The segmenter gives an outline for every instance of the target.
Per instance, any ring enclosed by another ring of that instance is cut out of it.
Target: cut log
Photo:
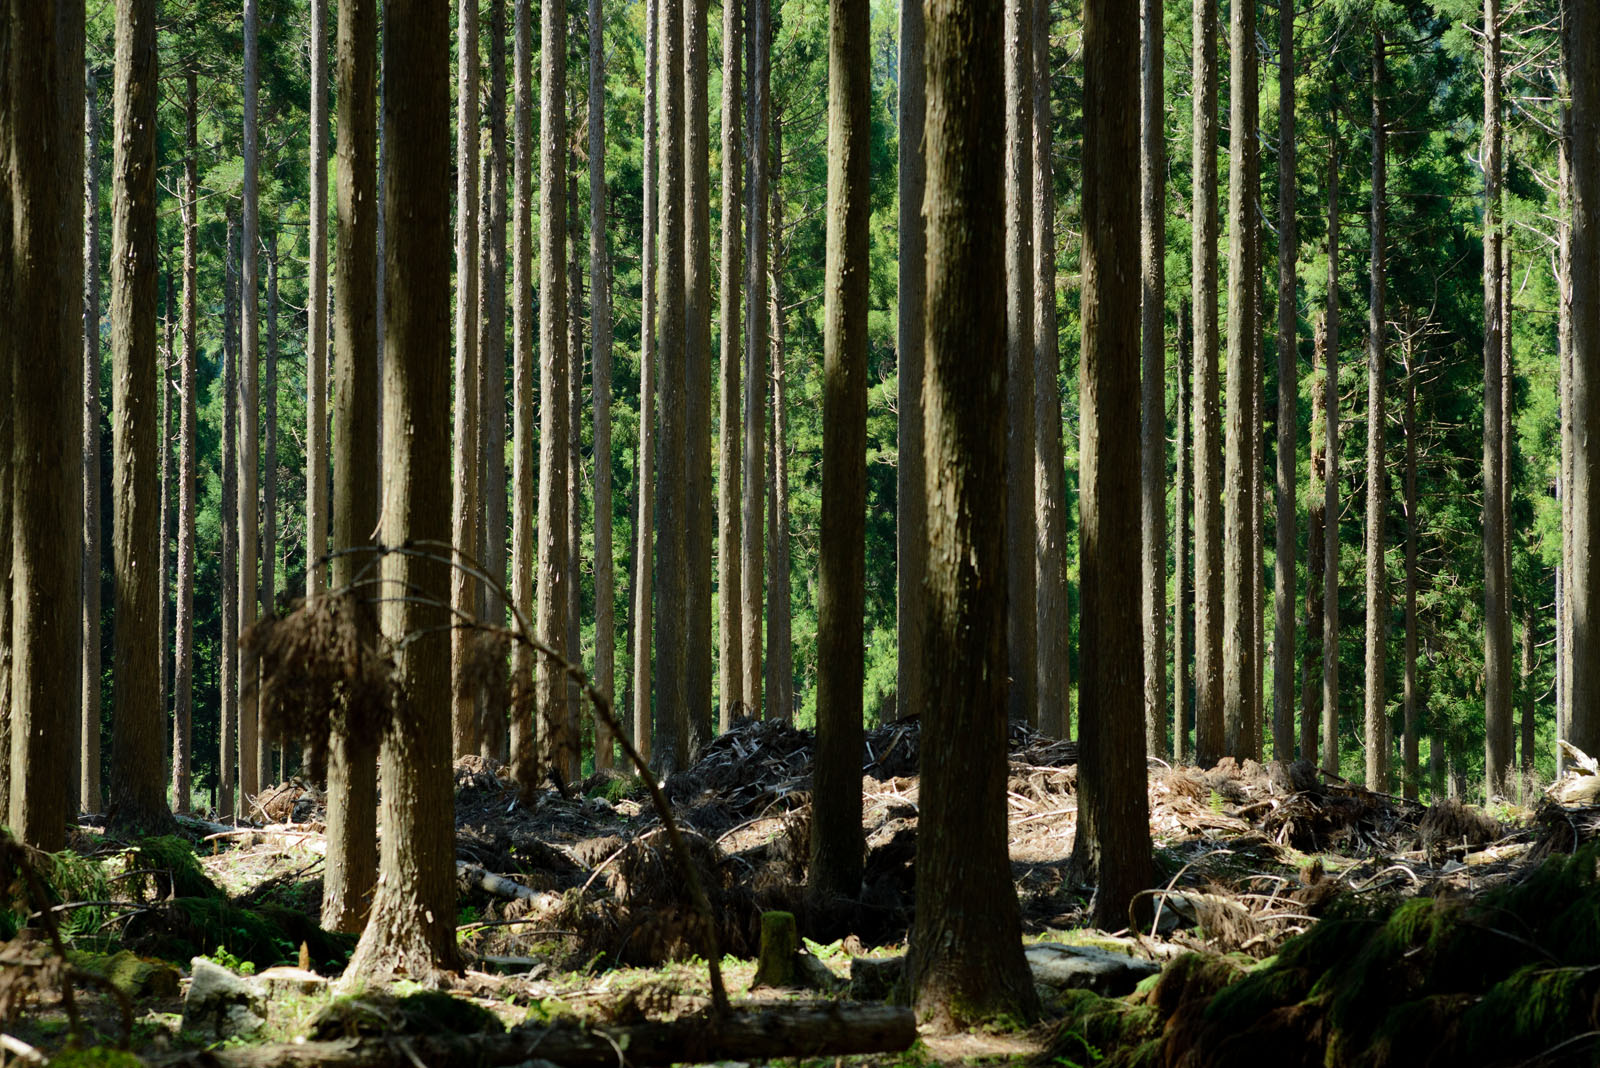
[[[486,1068],[519,1065],[536,1058],[569,1068],[606,1068],[782,1058],[831,1056],[907,1050],[917,1037],[914,1016],[909,1008],[824,1002],[757,1010],[736,1010],[721,1021],[705,1015],[621,1027],[588,1029],[573,1025],[517,1028],[505,1034],[391,1036],[198,1050],[162,1056],[146,1062],[158,1068],[413,1068],[420,1064],[471,1064]]]

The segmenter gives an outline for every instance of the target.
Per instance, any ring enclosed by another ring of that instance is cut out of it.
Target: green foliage
[[[238,968],[243,961],[263,967],[297,963],[300,944],[305,943],[315,966],[326,974],[342,970],[355,946],[355,936],[324,931],[307,914],[283,906],[268,904],[246,907],[218,898],[178,898],[153,911],[131,918],[125,937],[151,954],[183,962],[195,956],[208,955],[228,967]]]
[[[162,836],[142,839],[129,854],[129,871],[147,870],[147,874],[139,877],[148,894],[158,900],[172,897],[217,898],[223,896],[221,891],[204,872],[189,842],[177,836]]]
[[[51,1057],[48,1063],[51,1068],[143,1068],[143,1063],[138,1056],[128,1051],[101,1046],[97,1046],[84,1049],[66,1049]]]

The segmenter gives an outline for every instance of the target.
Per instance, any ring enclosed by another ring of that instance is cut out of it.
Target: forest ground
[[[1008,788],[1012,865],[1027,942],[1084,945],[1148,963],[1082,991],[1043,981],[1045,1022],[1030,1028],[1005,1024],[954,1036],[923,1035],[912,1049],[851,1059],[874,1066],[999,1061],[1158,1063],[1162,1043],[1210,1049],[1192,1025],[1226,985],[1238,990],[1298,959],[1323,916],[1386,930],[1418,898],[1473,927],[1472,908],[1538,882],[1545,858],[1570,854],[1600,826],[1600,810],[1542,800],[1537,808],[1485,811],[1449,802],[1433,807],[1363,790],[1308,766],[1224,762],[1210,771],[1152,763],[1148,786],[1161,889],[1152,895],[1158,917],[1138,932],[1085,930],[1091,888],[1078,880],[1070,858],[1076,815],[1076,747],[1013,727]],[[448,989],[486,1012],[414,1024],[420,1030],[481,1030],[571,1017],[599,1030],[692,1015],[710,1006],[703,917],[690,902],[660,821],[632,778],[596,774],[569,797],[549,789],[528,807],[493,762],[470,757],[455,764],[460,948],[470,967]],[[260,795],[254,828],[185,823],[182,837],[118,843],[86,820],[67,854],[30,861],[49,885],[75,967],[111,976],[131,997],[132,1049],[149,1062],[174,1063],[205,1050],[243,1050],[319,1037],[408,1029],[404,1003],[372,998],[364,1024],[318,975],[284,972],[253,995],[251,1033],[185,1013],[184,995],[196,955],[245,974],[288,963],[336,977],[353,940],[320,933],[323,798],[314,788],[291,781]],[[782,723],[748,724],[718,737],[666,789],[708,892],[727,986],[738,1004],[882,1000],[890,985],[869,962],[903,954],[913,904],[920,728],[913,720],[867,733],[862,784],[866,869],[860,901],[817,902],[806,896],[811,737]],[[38,982],[0,982],[3,1031],[48,1055],[70,1044],[71,1024],[53,987],[43,947],[24,930],[0,955]],[[809,957],[820,963],[808,991],[751,990],[764,911],[794,912]],[[1279,1003],[1257,1007],[1259,1020],[1294,1007],[1317,1045],[1354,1032],[1324,992],[1277,982]],[[83,1043],[116,1043],[120,1013],[114,998],[80,981],[77,1002],[88,1028]],[[1592,855],[1587,860],[1542,909],[1580,905],[1600,916]],[[1536,948],[1559,934],[1522,917],[1507,938]],[[1350,963],[1375,956],[1364,934],[1341,939]],[[1487,990],[1519,970],[1514,960],[1474,981]],[[1427,980],[1407,981],[1410,1000],[1435,996]],[[1413,970],[1417,944],[1390,950]],[[1573,982],[1593,985],[1599,955]],[[1320,1007],[1322,1031],[1306,1023],[1307,1006]],[[1197,1063],[1234,1063],[1224,1048]],[[1382,1027],[1351,1047],[1371,1051]],[[1546,945],[1531,960],[1566,959]],[[1201,978],[1195,960],[1215,966]],[[1599,935],[1582,952],[1600,953]]]

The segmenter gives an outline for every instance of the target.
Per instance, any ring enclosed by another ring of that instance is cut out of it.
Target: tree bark
[[[477,690],[468,677],[468,662],[476,633],[460,624],[477,618],[478,586],[466,568],[479,566],[475,550],[478,543],[479,405],[480,400],[478,263],[479,209],[479,13],[477,0],[457,0],[457,90],[456,284],[453,448],[456,473],[452,487],[452,541],[457,565],[450,575],[450,599],[456,626],[451,632],[451,692],[452,752],[457,758],[478,752],[482,743]]]
[[[80,572],[82,594],[81,659],[79,670],[81,705],[76,727],[77,751],[71,758],[78,766],[77,810],[97,813],[103,810],[101,775],[101,735],[103,694],[101,454],[102,450],[100,246],[99,212],[100,194],[98,88],[92,77],[87,78],[85,92],[84,205],[82,375],[82,510],[83,551]]]
[[[238,506],[239,568],[238,632],[240,637],[258,616],[259,482],[259,310],[258,101],[259,79],[259,0],[244,0],[243,31],[243,164],[241,221],[240,326],[241,331],[239,397],[240,409]],[[239,783],[243,801],[256,795],[260,787],[256,696],[258,668],[254,657],[241,651],[239,687]]]
[[[1525,791],[1531,788],[1535,767],[1534,757],[1535,731],[1534,713],[1535,709],[1533,672],[1535,668],[1533,648],[1533,621],[1531,612],[1525,608],[1522,614],[1522,627],[1520,647],[1521,714],[1520,718],[1519,765],[1522,775],[1521,787]],[[1522,802],[1527,803],[1527,798],[1523,795]],[[1408,743],[1408,758],[1410,753],[1410,747]]]
[[[163,317],[164,347],[157,359],[157,387],[160,392],[159,441],[159,512],[157,524],[159,573],[156,583],[159,627],[158,642],[158,696],[164,732],[166,727],[171,661],[170,631],[168,621],[168,593],[171,587],[171,568],[169,560],[171,471],[171,423],[174,389],[170,377],[174,364],[175,299],[173,293],[173,274],[169,259],[163,273],[164,313]],[[163,783],[163,802],[166,797]]]
[[[79,395],[83,341],[80,301],[82,280],[84,60],[82,0],[9,0],[4,32],[10,35],[4,99],[9,103],[12,254],[11,307],[20,322],[32,323],[29,360],[56,373],[22,374],[22,352],[14,352],[11,399],[13,526],[10,826],[23,842],[44,850],[61,850],[70,816],[70,727],[77,705],[80,549],[64,534],[81,524]]]
[[[1299,251],[1296,208],[1297,192],[1296,100],[1295,7],[1293,0],[1279,0],[1279,78],[1278,331],[1277,464],[1276,543],[1274,569],[1274,650],[1273,759],[1291,761],[1295,751],[1295,674],[1297,642],[1295,620],[1297,478],[1297,418],[1299,387],[1296,300],[1296,267]]]
[[[197,363],[198,341],[198,111],[196,70],[191,66],[185,73],[185,147],[182,216],[184,237],[178,479],[174,692],[171,778],[174,811],[187,814],[191,808],[192,780],[192,698],[195,642],[194,605],[196,557]]]
[[[747,146],[750,163],[746,184],[744,467],[740,574],[742,585],[741,625],[743,629],[741,659],[744,676],[742,697],[750,716],[760,719],[763,709],[762,676],[763,648],[761,614],[764,569],[763,514],[767,476],[763,418],[767,399],[765,370],[770,357],[763,309],[766,302],[765,277],[768,197],[768,131],[770,84],[770,0],[749,0],[750,24],[746,45],[750,91]]]
[[[1324,544],[1325,532],[1325,498],[1327,477],[1329,424],[1325,376],[1332,372],[1325,314],[1317,314],[1314,327],[1314,379],[1312,389],[1312,421],[1310,431],[1310,478],[1312,484],[1307,519],[1307,573],[1305,639],[1303,646],[1300,757],[1315,766],[1319,762],[1321,674],[1319,665],[1322,652],[1324,575],[1326,564]]]
[[[1223,590],[1220,407],[1218,374],[1217,161],[1217,0],[1194,0],[1193,195],[1192,289],[1194,302],[1194,424],[1196,764],[1208,768],[1225,752],[1223,704]]]
[[[448,540],[450,517],[449,469],[438,461],[448,450],[448,363],[441,357],[449,348],[449,39],[447,6],[430,0],[388,0],[384,47],[386,68],[406,71],[406,80],[392,85],[383,110],[392,150],[387,163],[385,213],[407,224],[390,228],[387,247],[384,390],[384,504],[380,533],[386,545]],[[392,552],[381,563],[386,588],[416,590],[429,600],[387,598],[380,614],[389,641],[408,640],[396,657],[403,706],[383,729],[381,877],[371,917],[346,970],[346,982],[367,983],[401,972],[417,980],[460,964],[454,929],[454,819],[451,779],[448,644],[442,632],[449,567],[443,560]],[[561,38],[546,32],[547,47]]]
[[[781,178],[783,153],[781,113],[772,114],[770,189],[771,212],[769,299],[772,394],[770,498],[768,504],[772,552],[770,559],[771,576],[768,585],[768,646],[766,687],[769,700],[769,716],[791,721],[795,706],[792,638],[791,563],[789,524],[787,381],[785,358],[783,289],[781,284],[786,256]]]
[[[1004,322],[1003,19],[999,5],[969,0],[932,0],[925,7],[927,185],[923,201],[927,248],[924,486],[928,508],[924,631],[923,802],[916,871],[918,906],[909,940],[907,977],[918,1017],[947,1028],[1004,1012],[1024,1019],[1036,1011],[1036,996],[1020,947],[1020,918],[1007,857],[1005,811],[1007,708],[1003,513],[992,502],[1006,467],[1006,429],[992,414],[1003,409],[1007,393]]]
[[[1366,786],[1373,791],[1389,790],[1389,752],[1387,722],[1386,659],[1389,608],[1385,555],[1384,519],[1387,503],[1387,470],[1384,459],[1386,413],[1384,398],[1386,255],[1386,131],[1381,95],[1386,91],[1385,46],[1382,30],[1374,29],[1371,130],[1372,154],[1367,392],[1367,432],[1365,710]]]
[[[567,573],[570,583],[565,608],[567,648],[575,664],[583,664],[581,613],[583,471],[581,457],[583,380],[582,223],[578,205],[578,158],[576,134],[578,127],[578,99],[575,91],[568,95],[569,109],[567,128],[571,136],[566,183],[568,336],[569,370],[567,377],[567,408],[569,416],[566,441],[567,503]],[[566,749],[566,765],[561,769],[564,782],[578,783],[582,777],[583,694],[576,681],[566,678],[566,730],[570,743]],[[573,17],[568,39],[578,31],[582,21]]]
[[[1569,738],[1572,715],[1572,638],[1571,579],[1574,572],[1572,491],[1574,475],[1573,361],[1571,248],[1573,209],[1571,178],[1572,110],[1569,100],[1560,105],[1557,144],[1558,186],[1558,248],[1556,278],[1558,301],[1559,398],[1561,451],[1558,493],[1561,508],[1562,556],[1556,584],[1557,635],[1556,646],[1556,739]],[[1564,97],[1571,91],[1565,59],[1570,51],[1570,5],[1561,5],[1559,36],[1563,58],[1558,87]],[[1557,746],[1556,773],[1565,772],[1565,753]]]
[[[1140,112],[1141,303],[1141,526],[1142,530],[1141,579],[1143,615],[1145,746],[1148,753],[1159,757],[1166,755],[1166,549],[1165,278],[1164,12],[1160,0],[1142,0]]]
[[[238,701],[240,659],[238,651],[238,442],[238,263],[239,249],[237,220],[232,216],[228,217],[224,277],[224,329],[222,386],[223,443],[220,457],[222,496],[219,506],[219,523],[222,528],[222,570],[220,674],[219,789],[217,812],[225,818],[236,815],[238,775],[239,706]]]
[[[1005,0],[1006,205],[1007,455],[1005,506],[1007,529],[1007,643],[1010,678],[1007,714],[1012,721],[1037,727],[1037,541],[1034,479],[1036,460],[1033,315],[1034,311],[1032,181],[1032,6],[1036,0]]]
[[[595,608],[595,638],[594,675],[597,688],[610,697],[615,688],[615,592],[612,511],[611,369],[612,355],[612,308],[610,255],[608,241],[608,197],[605,175],[605,67],[604,24],[601,0],[588,0],[589,59],[588,133],[589,137],[590,251],[594,477],[593,488],[593,521]],[[614,763],[613,744],[608,727],[597,716],[594,726],[596,771],[610,769]]]
[[[542,617],[536,617],[534,573],[538,549],[535,544],[535,517],[546,530],[536,508],[536,487],[545,483],[535,464],[535,375],[533,287],[532,180],[534,134],[532,126],[533,94],[531,0],[514,0],[514,198],[512,283],[513,301],[513,398],[512,609],[525,620],[534,620],[544,634]],[[534,689],[535,653],[519,643],[512,649],[510,697],[509,753],[513,776],[524,795],[532,794],[540,780],[536,717],[543,704]]]
[[[12,552],[0,552],[0,822],[11,826],[12,726]],[[0,432],[0,542],[13,547],[12,477],[13,419],[12,405],[15,343],[12,330],[0,332],[0,399]],[[0,306],[13,307],[13,287],[11,129],[8,95],[0,95]],[[5,72],[10,71],[11,34],[8,22],[0,26],[0,93],[9,94],[11,85]],[[68,808],[72,808],[76,783],[69,780]],[[9,19],[9,5],[0,5],[0,10]]]
[[[331,561],[330,582],[334,590],[350,589],[359,575],[370,574],[371,557],[347,551],[372,545],[378,520],[378,406],[376,228],[380,212],[375,196],[377,0],[341,0],[338,9],[336,77],[340,114],[337,137],[337,212],[335,250],[334,425],[339,438],[333,470],[332,546],[342,552]],[[354,730],[339,716],[331,733],[328,767],[328,847],[320,922],[326,929],[358,933],[365,925],[376,880],[377,855],[376,794],[378,739]],[[364,641],[377,641],[376,595],[367,587],[355,589]]]
[[[899,4],[898,167],[898,224],[896,355],[897,362],[896,601],[898,653],[896,705],[899,716],[918,714],[924,706],[923,649],[924,599],[922,585],[925,563],[927,502],[924,496],[923,446],[924,436],[923,395],[926,357],[924,346],[926,273],[925,254],[926,242],[922,208],[926,166],[922,140],[925,121],[924,18],[921,2]]]
[[[719,729],[726,732],[743,712],[741,533],[741,438],[739,421],[741,340],[740,323],[741,248],[743,240],[741,213],[741,96],[744,89],[742,29],[744,6],[737,0],[723,0],[723,19],[721,171],[720,352],[720,394],[718,534],[719,590]]]
[[[642,171],[643,197],[641,267],[640,441],[637,474],[638,511],[635,526],[635,566],[630,615],[632,626],[633,703],[632,712],[633,742],[641,757],[650,761],[653,747],[652,712],[652,603],[656,423],[656,330],[658,314],[656,266],[657,248],[658,107],[657,90],[658,49],[661,0],[646,0],[645,104]]]
[[[1073,862],[1099,881],[1092,922],[1107,930],[1129,921],[1130,901],[1152,881],[1146,776],[1140,623],[1126,607],[1139,601],[1140,575],[1124,548],[1139,542],[1138,465],[1138,283],[1133,271],[1140,235],[1137,193],[1126,177],[1138,167],[1137,78],[1138,21],[1136,8],[1113,0],[1089,0],[1085,13],[1084,250],[1080,421],[1082,566],[1080,736],[1085,755],[1079,778],[1079,824]]]
[[[711,272],[707,25],[708,0],[685,0],[683,56],[685,131],[682,160],[685,183],[685,271],[686,485],[687,492],[685,561],[687,581],[685,607],[685,744],[696,750],[712,736],[712,551],[714,536],[711,443]]]
[[[306,547],[306,597],[313,597],[325,590],[328,575],[323,558],[328,549],[329,499],[328,351],[327,204],[328,97],[327,0],[310,0],[310,98],[309,257],[307,284],[307,325],[305,342],[307,410],[305,449],[306,494],[305,513]]]
[[[506,429],[506,247],[507,197],[505,19],[506,0],[490,0],[488,163],[485,178],[487,208],[481,221],[486,229],[482,252],[480,367],[484,389],[480,406],[480,432],[484,442],[482,481],[482,563],[494,585],[484,590],[484,612],[492,624],[504,625],[509,617],[503,592],[508,582],[506,542],[508,533],[505,449]],[[484,694],[481,754],[504,761],[508,756],[507,700],[509,693],[505,662],[497,662]]]
[[[1175,391],[1177,398],[1177,420],[1176,475],[1174,484],[1175,540],[1173,635],[1173,733],[1172,756],[1175,764],[1191,760],[1194,751],[1188,734],[1193,722],[1190,716],[1191,688],[1190,657],[1193,638],[1193,593],[1194,575],[1191,559],[1192,539],[1190,525],[1192,506],[1192,434],[1188,384],[1192,373],[1191,338],[1187,301],[1179,305],[1176,333],[1178,359]]]
[[[1339,426],[1339,375],[1340,353],[1339,253],[1340,247],[1338,120],[1336,111],[1330,118],[1330,150],[1327,179],[1327,250],[1328,272],[1324,313],[1325,359],[1326,471],[1324,481],[1324,567],[1322,672],[1322,769],[1337,774],[1341,765],[1338,741],[1339,705],[1339,571],[1340,557],[1338,536],[1340,447]]]
[[[1416,670],[1417,648],[1417,555],[1418,520],[1416,422],[1416,368],[1408,352],[1407,358],[1404,420],[1405,448],[1405,507],[1406,529],[1404,593],[1405,603],[1405,629],[1403,663],[1404,746],[1403,753],[1403,796],[1415,800],[1419,795],[1419,742],[1420,714],[1418,704]]]
[[[276,505],[277,491],[277,462],[278,266],[277,233],[275,228],[267,237],[267,352],[264,378],[262,492],[261,586],[260,603],[266,615],[276,612],[277,521]],[[273,776],[271,751],[275,740],[267,737],[265,731],[258,731],[258,780],[263,791],[280,780]]]

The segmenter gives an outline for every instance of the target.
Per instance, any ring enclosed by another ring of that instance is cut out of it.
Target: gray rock
[[[252,1034],[264,1025],[264,988],[203,957],[191,959],[192,980],[185,998],[182,1024],[184,1028],[212,1035],[218,1038]]]
[[[1067,989],[1088,989],[1105,997],[1122,996],[1132,992],[1141,980],[1160,971],[1160,964],[1105,949],[1056,943],[1039,943],[1026,947],[1025,954],[1036,984],[1057,991]]]

